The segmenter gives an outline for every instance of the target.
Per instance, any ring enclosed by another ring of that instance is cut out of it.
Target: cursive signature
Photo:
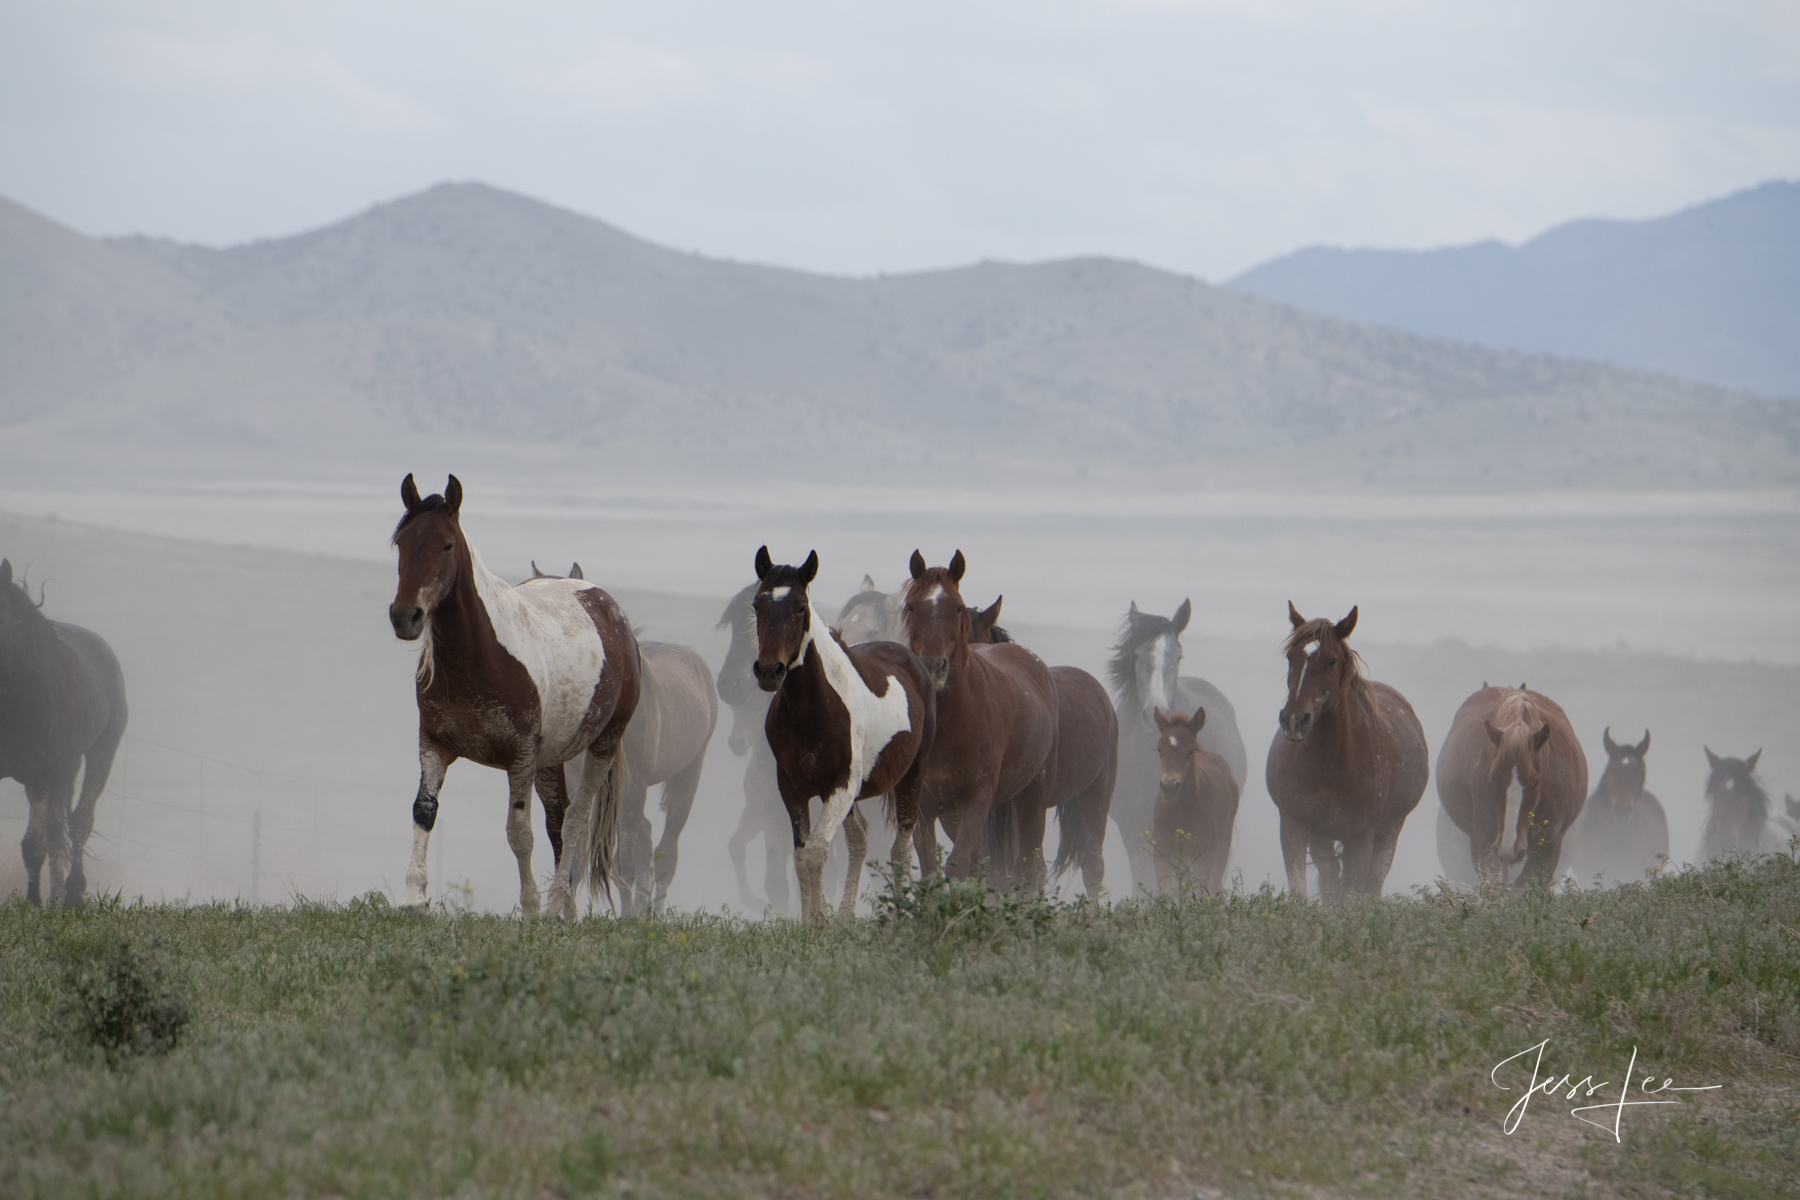
[[[1513,1090],[1510,1086],[1500,1083],[1497,1077],[1503,1066],[1534,1053],[1531,1084],[1503,1121],[1503,1132],[1510,1136],[1522,1122],[1532,1096],[1567,1090],[1565,1099],[1591,1098],[1611,1085],[1611,1081],[1594,1082],[1591,1074],[1578,1081],[1573,1080],[1572,1074],[1540,1078],[1541,1062],[1548,1043],[1547,1039],[1499,1062],[1490,1073],[1490,1081],[1502,1090]],[[1618,1099],[1611,1102],[1577,1107],[1570,1110],[1570,1115],[1576,1119],[1612,1132],[1616,1141],[1622,1141],[1620,1134],[1623,1110],[1628,1107],[1669,1105],[1681,1102],[1674,1099],[1648,1100],[1629,1100],[1638,1049],[1634,1046]],[[1669,1077],[1653,1088],[1654,1073],[1647,1073],[1637,1085],[1643,1095],[1659,1095],[1669,1092],[1688,1092],[1720,1089],[1724,1085],[1709,1085],[1702,1087],[1675,1087]],[[1614,1114],[1610,1122],[1589,1118],[1581,1114],[1612,1109]]]

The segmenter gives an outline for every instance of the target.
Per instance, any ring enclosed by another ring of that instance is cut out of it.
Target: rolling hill
[[[1196,486],[1235,483],[1405,487],[1738,485],[1796,480],[1797,407],[1647,373],[1463,345],[1313,315],[1134,263],[1099,258],[849,279],[704,258],[656,247],[593,219],[476,183],[439,186],[310,233],[217,250],[146,238],[90,239],[0,201],[0,468],[20,476],[329,475],[406,461],[423,445],[456,448],[511,473],[624,479],[674,471],[712,478],[928,481],[950,472],[995,481],[1093,475]]]
[[[1227,284],[1235,290],[1323,314],[1499,348],[1594,359],[1772,395],[1800,396],[1800,182],[1775,181],[1653,221],[1581,220],[1559,226],[1515,248],[1495,241],[1425,252],[1308,248],[1254,268]]]

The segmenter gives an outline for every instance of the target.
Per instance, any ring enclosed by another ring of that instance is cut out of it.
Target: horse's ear
[[[446,507],[451,517],[458,515],[463,497],[463,490],[459,480],[452,473],[448,478],[444,495]]]
[[[866,592],[880,590],[870,574],[865,573],[861,585],[860,590]]]
[[[816,550],[812,550],[800,569],[800,578],[802,585],[810,585],[816,577],[819,565],[819,561]]]
[[[756,573],[759,581],[766,577],[773,565],[766,544],[757,551],[754,562]]]
[[[1495,746],[1499,746],[1502,741],[1502,736],[1499,730],[1493,726],[1491,722],[1484,719],[1484,725],[1488,736],[1490,740]]]
[[[411,513],[420,505],[421,498],[413,476],[410,472],[404,479],[401,486],[401,496],[407,512]]]
[[[1298,629],[1306,623],[1306,619],[1301,615],[1290,600],[1288,603],[1288,613],[1291,624],[1293,628]]]
[[[569,578],[577,580],[585,580],[585,576],[578,562],[572,562]]]
[[[1197,734],[1203,729],[1206,723],[1206,714],[1204,708],[1197,707],[1187,723],[1190,729]]]
[[[1637,756],[1641,758],[1647,754],[1651,742],[1650,731],[1646,730],[1644,737],[1635,749]]]
[[[534,560],[531,560],[530,563],[532,571],[532,579],[538,579],[547,577],[538,567]]]
[[[1610,736],[1610,727],[1607,727],[1603,733],[1603,746],[1609,757],[1616,757],[1620,749]]]
[[[1160,731],[1166,731],[1172,722],[1159,706],[1153,707],[1153,716],[1155,723]]]
[[[961,550],[957,548],[949,564],[948,570],[951,580],[960,583],[966,569],[966,561]]]
[[[1760,748],[1745,760],[1746,770],[1752,773],[1755,771],[1762,752]]]
[[[921,579],[927,568],[926,563],[920,551],[916,548],[908,562],[913,580]]]
[[[1710,769],[1717,770],[1721,761],[1719,757],[1707,747],[1704,747]]]
[[[1171,620],[1174,631],[1178,634],[1184,631],[1188,624],[1192,613],[1191,603],[1190,599],[1184,599],[1176,611]]]
[[[1139,610],[1133,598],[1130,603],[1128,616],[1134,618],[1139,615]]]
[[[0,586],[9,585],[12,583],[13,575],[12,567],[9,559],[0,559]]]
[[[1335,636],[1341,641],[1348,639],[1356,626],[1359,610],[1357,606],[1353,606],[1348,615],[1334,626]]]
[[[1541,750],[1549,739],[1551,732],[1551,726],[1546,722],[1532,738],[1532,747],[1534,751]]]
[[[983,616],[991,623],[997,623],[1000,613],[1004,598],[1003,595],[998,596],[991,606],[983,612]]]

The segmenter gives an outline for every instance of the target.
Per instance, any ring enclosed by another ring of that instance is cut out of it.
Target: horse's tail
[[[596,792],[588,822],[586,860],[589,866],[588,883],[590,894],[598,898],[604,891],[610,902],[612,877],[619,821],[626,788],[623,739],[608,760],[608,777],[604,788]]]

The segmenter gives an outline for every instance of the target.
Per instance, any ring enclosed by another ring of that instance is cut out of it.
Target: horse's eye
[[[1338,660],[1334,657],[1327,660],[1327,666],[1335,666]]]
[[[442,549],[447,552],[452,550],[454,543],[446,543]]]

